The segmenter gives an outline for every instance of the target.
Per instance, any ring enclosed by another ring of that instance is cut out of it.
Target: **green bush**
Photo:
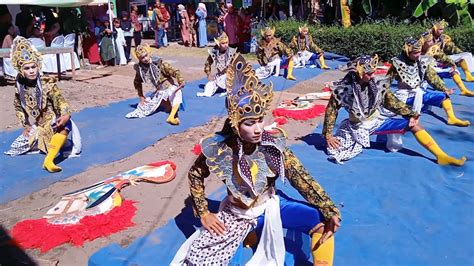
[[[331,52],[351,58],[354,58],[362,54],[373,54],[377,53],[382,59],[389,59],[399,54],[402,48],[405,39],[411,36],[416,38],[420,36],[427,28],[419,24],[396,24],[385,21],[373,24],[359,24],[346,29],[339,26],[332,26],[310,25],[309,30],[315,41],[324,51]],[[446,33],[453,38],[457,46],[466,51],[474,52],[474,28],[470,27],[447,28]],[[294,20],[288,20],[284,21],[274,21],[270,25],[276,27],[276,36],[281,38],[285,43],[289,43],[294,35],[298,34],[298,27],[304,24],[303,22]]]

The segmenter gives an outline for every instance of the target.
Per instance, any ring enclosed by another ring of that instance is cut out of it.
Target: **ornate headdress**
[[[22,73],[22,69],[23,65],[31,63],[36,63],[37,67],[41,69],[42,63],[42,54],[32,45],[30,41],[21,36],[17,36],[14,40],[11,50],[10,58],[13,66],[18,73]]]
[[[443,29],[447,27],[448,25],[448,23],[443,19],[438,21],[434,23],[433,22],[433,26],[432,29],[435,30],[440,29],[438,28],[443,28]]]
[[[308,31],[309,31],[309,29],[307,25],[308,24],[304,24],[304,25],[299,27],[299,32],[301,33],[303,30]]]
[[[375,56],[365,55],[360,56],[353,61],[353,65],[355,66],[355,70],[359,76],[359,77],[363,78],[361,77],[366,73],[372,73],[376,71],[379,58],[377,54],[373,55]]]
[[[412,37],[410,37],[406,39],[404,44],[403,49],[407,56],[410,52],[417,52],[421,51],[422,47],[422,43],[423,44],[421,39],[416,39]]]
[[[150,55],[151,57],[151,50],[150,46],[146,43],[142,43],[144,44],[141,44],[136,47],[135,54],[138,58],[142,57],[146,55]]]
[[[431,41],[429,40],[433,40],[433,35],[430,31],[426,31],[421,34],[420,39],[422,43],[422,45],[426,42]]]
[[[271,27],[265,27],[262,31],[261,29],[261,33],[262,37],[269,36],[274,36],[275,32],[275,27],[269,28]]]
[[[220,37],[214,38],[215,43],[218,45],[222,42],[227,42],[229,41],[228,36],[225,32],[221,32],[223,33],[219,36]]]
[[[259,81],[251,65],[246,62],[242,55],[237,53],[232,60],[230,65],[227,70],[227,78],[226,82],[228,115],[232,126],[237,133],[239,125],[244,119],[253,118],[258,118],[264,116],[269,108],[273,97],[273,84],[271,83],[267,85]]]

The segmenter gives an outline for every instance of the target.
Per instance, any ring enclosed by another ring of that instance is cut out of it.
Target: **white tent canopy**
[[[54,0],[2,0],[0,4],[13,5],[37,5],[41,6],[60,7],[73,7],[89,5],[97,5],[108,4],[109,0]]]

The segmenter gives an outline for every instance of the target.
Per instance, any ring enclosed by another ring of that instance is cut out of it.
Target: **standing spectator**
[[[198,20],[198,47],[202,48],[203,47],[207,46],[207,25],[206,23],[207,11],[206,7],[204,3],[199,3],[196,12],[196,16]]]
[[[17,36],[17,29],[12,23],[8,23],[10,24],[7,24],[7,33],[3,40],[1,48],[11,48],[13,43],[13,39]]]
[[[130,15],[134,30],[133,35],[135,47],[136,47],[141,44],[141,38],[142,26],[139,21],[138,18],[138,8],[136,5],[132,5],[132,8],[131,15]]]
[[[104,63],[104,65],[114,65],[115,63],[115,56],[116,58],[114,47],[114,35],[113,37],[114,32],[110,29],[110,25],[109,20],[104,20],[103,22],[103,26],[101,26],[100,35],[101,36],[100,51],[101,58]]]
[[[12,22],[12,17],[6,5],[0,5],[0,41],[3,41],[4,37],[8,35],[9,29],[11,28],[10,26]],[[3,65],[3,60],[4,59],[0,58],[0,84],[3,85],[6,83],[5,81]]]
[[[239,29],[240,29],[239,34],[239,40],[241,47],[240,47],[242,52],[249,52],[249,46],[245,46],[244,44],[248,42],[249,43],[251,39],[251,22],[252,18],[251,13],[249,8],[245,9],[241,9],[239,13],[240,21],[241,23]],[[247,47],[246,50],[242,48]]]
[[[178,7],[178,11],[180,22],[181,35],[182,39],[183,45],[188,46],[189,46],[190,32],[189,28],[190,26],[190,21],[187,12],[185,8],[182,4],[179,4]]]
[[[237,48],[239,45],[239,38],[238,38],[240,23],[240,18],[232,5],[233,4],[227,4],[227,8],[228,12],[225,16],[224,19],[224,30],[226,33],[229,39],[229,46],[233,48]]]
[[[170,14],[167,9],[164,3],[161,3],[160,6],[160,11],[162,15],[164,23],[163,26],[164,26],[163,39],[163,46],[166,47],[168,46],[167,32],[169,27]]]
[[[114,28],[113,30],[116,37],[115,40],[115,55],[116,53],[115,61],[115,65],[126,65],[128,61],[127,62],[128,58],[126,57],[127,45],[128,45],[125,37],[124,36],[124,32],[122,28],[121,27],[121,21],[117,19],[114,19],[113,24],[114,24]],[[129,53],[130,52],[130,48],[128,48]],[[130,42],[131,44],[131,39]]]
[[[221,1],[219,5],[219,8],[217,12],[218,14],[218,30],[219,36],[221,35],[224,30],[224,19],[228,11],[226,7],[226,5],[224,1]]]
[[[197,24],[196,18],[194,13],[193,13],[189,15],[190,20],[189,18],[190,25],[189,23],[190,39],[190,44],[192,47],[196,47],[197,45],[197,34],[196,29],[198,25]]]
[[[114,3],[112,2],[109,3],[109,8],[106,12],[107,16],[108,14],[109,20],[109,21],[115,19],[117,17],[115,11]]]
[[[155,3],[153,12],[152,23],[154,25],[155,33],[155,43],[157,48],[161,48],[163,45],[164,25],[164,20],[160,10],[160,1],[158,0]]]
[[[27,5],[20,5],[20,8],[21,12],[16,15],[15,23],[17,27],[18,27],[20,32],[20,36],[22,36],[26,38],[28,38],[31,36],[32,32],[33,19],[34,19],[32,12],[29,6]]]
[[[126,44],[125,49],[125,56],[127,63],[131,60],[130,55],[132,39],[133,39],[133,31],[132,22],[129,18],[129,16],[128,12],[124,11],[121,14],[122,18],[120,22],[120,27],[123,31],[123,35],[125,39]]]

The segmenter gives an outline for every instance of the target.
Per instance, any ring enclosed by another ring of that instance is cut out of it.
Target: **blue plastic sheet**
[[[459,157],[463,154],[472,159],[462,167],[436,165],[433,155],[419,145],[410,132],[404,136],[404,149],[396,153],[386,152],[384,143],[373,138],[372,146],[357,157],[340,166],[328,161],[324,149],[324,142],[321,136],[321,128],[302,138],[303,143],[291,147],[308,170],[326,190],[342,212],[342,226],[336,235],[335,254],[335,265],[474,265],[474,234],[472,230],[474,219],[472,208],[474,204],[474,127],[463,128],[447,126],[444,120],[446,116],[441,108],[433,108],[433,113],[423,114],[421,120],[424,127],[447,153]],[[160,258],[160,265],[168,265],[178,248],[200,223],[193,216],[189,202],[183,212],[165,225],[138,239],[125,248],[115,244],[111,244],[99,250],[90,257],[88,265],[156,265],[156,258]],[[289,231],[285,233],[286,253],[286,265],[312,265],[309,253],[309,237]],[[474,99],[456,95],[452,96],[455,113],[461,118],[468,119],[474,117]],[[232,261],[233,265],[242,265],[251,257],[252,251],[241,247]],[[225,196],[225,188],[209,196],[211,209],[216,210],[219,200]],[[276,182],[280,191],[295,199],[302,199],[292,187]],[[454,87],[452,80],[446,80],[448,87]],[[466,84],[474,91],[474,84]],[[339,122],[348,115],[340,115]]]

